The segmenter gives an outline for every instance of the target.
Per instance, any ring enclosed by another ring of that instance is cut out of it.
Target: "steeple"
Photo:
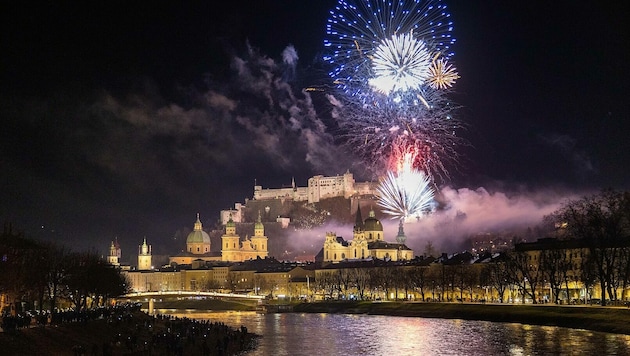
[[[359,231],[363,230],[363,221],[360,206],[360,202],[358,201],[357,205],[357,209],[355,223],[354,229],[355,231]]]
[[[264,236],[264,226],[261,220],[261,213],[259,209],[257,220],[255,224],[254,225],[254,236]]]
[[[398,233],[396,237],[396,241],[401,244],[403,244],[406,242],[406,238],[403,227],[403,221],[401,218],[399,225]]]

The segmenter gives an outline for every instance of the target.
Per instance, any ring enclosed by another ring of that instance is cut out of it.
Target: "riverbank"
[[[257,336],[248,332],[246,328],[234,329],[218,322],[200,321],[184,318],[175,318],[167,316],[151,316],[139,310],[135,310],[92,320],[83,320],[54,325],[28,327],[0,333],[0,353],[10,355],[139,355],[235,355],[254,347]]]
[[[293,305],[293,312],[364,314],[451,319],[480,320],[498,322],[505,322],[538,325],[556,326],[597,331],[630,335],[630,309],[626,308],[587,306],[524,305],[506,304],[473,304],[439,303],[387,302],[332,302],[301,303]]]

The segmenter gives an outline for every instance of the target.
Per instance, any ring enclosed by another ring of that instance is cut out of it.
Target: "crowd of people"
[[[22,328],[39,326],[44,327],[48,324],[57,326],[72,323],[88,324],[101,319],[106,325],[106,330],[116,330],[112,335],[101,334],[98,342],[69,344],[70,352],[75,355],[101,355],[106,356],[123,354],[136,355],[234,355],[255,347],[256,335],[249,333],[244,325],[237,329],[228,326],[221,322],[174,317],[167,315],[149,315],[141,311],[141,304],[133,303],[80,311],[67,310],[50,313],[21,313],[17,315],[5,315],[2,320],[3,332],[13,333]]]

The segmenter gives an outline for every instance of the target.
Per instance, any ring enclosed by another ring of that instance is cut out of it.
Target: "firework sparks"
[[[449,175],[447,167],[456,165],[459,159],[458,148],[467,144],[456,132],[466,129],[465,125],[450,114],[457,108],[440,102],[430,111],[417,99],[415,104],[409,105],[405,103],[383,102],[364,104],[360,102],[354,103],[345,98],[345,103],[334,99],[337,97],[329,96],[330,101],[334,106],[333,112],[342,131],[345,144],[362,158],[374,173],[381,175],[388,170],[397,169],[393,162],[406,152],[415,151],[412,166],[435,178],[447,179]],[[438,98],[433,97],[434,104]]]
[[[392,219],[398,219],[402,221],[420,218],[422,214],[430,209],[434,194],[430,186],[430,178],[422,172],[414,169],[407,169],[397,174],[388,170],[386,177],[382,180],[377,188],[379,195],[378,203],[386,214],[391,215]]]
[[[447,60],[442,58],[438,59],[435,59],[429,69],[430,73],[428,80],[429,85],[434,89],[447,89],[452,87],[456,79],[460,78],[454,66],[447,62]]]
[[[395,35],[390,39],[384,40],[375,50],[372,61],[372,68],[375,76],[369,80],[369,84],[379,92],[387,94],[395,90],[400,90],[419,89],[428,77],[430,73],[430,60],[431,56],[426,47],[423,41],[415,39],[412,33],[400,35]]]

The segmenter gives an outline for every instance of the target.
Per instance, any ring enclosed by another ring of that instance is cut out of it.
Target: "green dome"
[[[187,240],[187,244],[197,244],[201,243],[210,244],[210,238],[208,234],[204,231],[193,231],[188,235]]]
[[[208,234],[204,231],[203,231],[201,222],[199,218],[199,214],[197,214],[197,219],[194,225],[194,230],[188,235],[187,240],[187,244],[197,244],[201,243],[210,244],[210,238]]]
[[[383,227],[381,223],[378,219],[376,219],[374,211],[370,211],[369,216],[364,222],[363,230],[366,231],[383,231]]]

